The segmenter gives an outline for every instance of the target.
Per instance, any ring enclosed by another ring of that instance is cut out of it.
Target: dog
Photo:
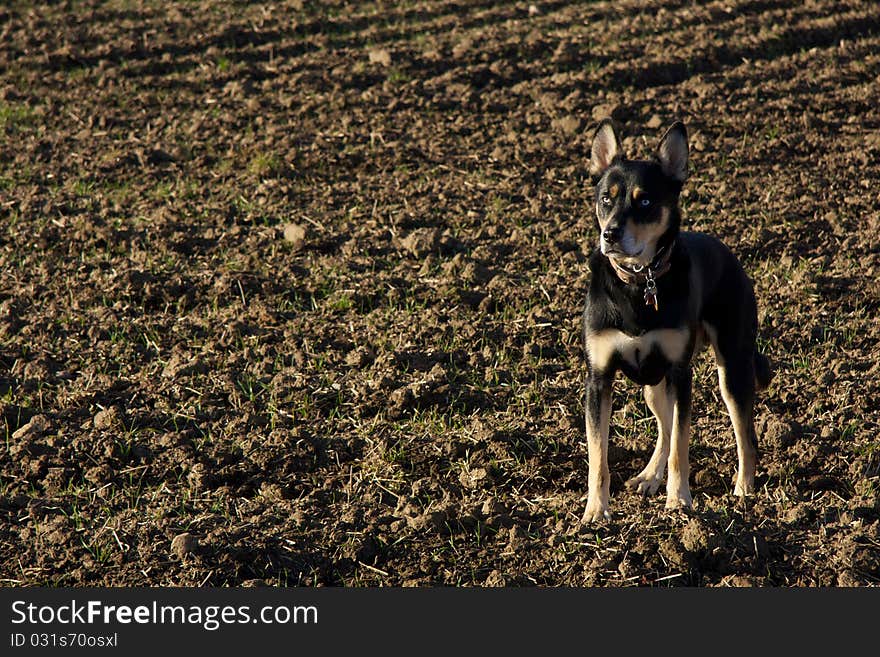
[[[757,350],[757,305],[752,283],[735,255],[718,239],[704,234],[681,231],[680,194],[688,174],[689,152],[687,132],[683,123],[677,121],[668,128],[651,160],[630,160],[625,157],[613,122],[609,118],[599,123],[591,146],[590,172],[595,191],[595,216],[600,242],[588,259],[591,274],[583,316],[583,333],[587,364],[585,408],[589,468],[587,505],[581,523],[592,523],[610,519],[608,449],[612,384],[618,370],[644,389],[644,397],[658,424],[658,439],[648,465],[626,485],[645,496],[657,493],[667,468],[666,509],[691,508],[688,453],[691,424],[692,357],[708,344],[714,351],[721,393],[733,425],[739,459],[733,494],[744,497],[753,493],[758,449],[753,417],[756,391],[767,388],[773,376],[768,359]]]

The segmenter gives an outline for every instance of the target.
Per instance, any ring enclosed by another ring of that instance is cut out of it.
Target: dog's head
[[[649,265],[660,250],[672,242],[678,233],[680,224],[679,195],[687,175],[689,155],[686,130],[683,123],[677,121],[666,131],[652,160],[626,160],[621,150],[620,142],[611,121],[606,119],[598,126],[592,145],[590,170],[595,186],[596,215],[599,232],[599,245],[602,253],[622,265],[641,267]]]

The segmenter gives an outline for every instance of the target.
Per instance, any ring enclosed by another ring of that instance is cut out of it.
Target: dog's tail
[[[767,357],[760,353],[756,348],[754,353],[756,386],[758,390],[763,390],[767,389],[774,375],[771,365]]]

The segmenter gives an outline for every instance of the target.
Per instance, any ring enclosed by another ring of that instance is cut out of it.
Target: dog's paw
[[[691,509],[693,504],[692,497],[689,491],[685,490],[676,493],[668,492],[665,507],[668,510]]]
[[[734,490],[734,495],[738,497],[745,497],[753,495],[755,491],[754,482],[748,482],[743,480],[737,479],[735,483]]]
[[[607,504],[595,503],[589,502],[581,519],[581,524],[592,524],[610,520],[612,517]]]
[[[659,489],[662,483],[662,475],[658,475],[645,471],[627,481],[626,486],[644,496],[650,496],[655,494]]]

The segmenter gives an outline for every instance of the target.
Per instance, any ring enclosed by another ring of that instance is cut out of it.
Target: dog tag
[[[644,294],[645,304],[653,307],[656,312],[659,308],[656,282],[655,282],[652,271],[648,267],[647,272],[647,277],[645,290]]]

